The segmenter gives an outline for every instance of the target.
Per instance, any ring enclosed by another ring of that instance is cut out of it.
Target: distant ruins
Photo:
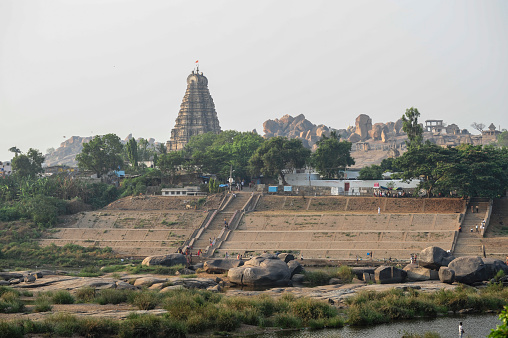
[[[203,74],[199,72],[199,66],[187,77],[187,88],[178,115],[175,122],[175,126],[171,131],[171,139],[167,141],[166,146],[168,151],[175,151],[183,149],[192,136],[202,134],[209,132],[220,133],[221,129],[219,123],[213,100],[208,89],[208,80]]]

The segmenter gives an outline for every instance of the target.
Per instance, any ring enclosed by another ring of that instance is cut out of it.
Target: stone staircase
[[[490,204],[488,201],[478,200],[472,199],[468,205],[468,207],[462,223],[462,230],[458,236],[453,254],[457,257],[465,256],[478,255],[483,256],[483,245],[485,245],[483,235],[480,229],[481,222],[486,218],[486,214]],[[478,226],[478,233],[476,230],[476,226]],[[478,205],[478,213],[476,208]]]
[[[242,209],[251,196],[251,192],[236,192],[229,200],[227,204],[220,210],[216,214],[209,224],[200,235],[193,243],[192,250],[195,254],[200,249],[206,256],[208,251],[211,247],[210,244],[214,239],[217,241],[221,240],[225,233],[225,221],[230,225],[236,210],[237,211]]]

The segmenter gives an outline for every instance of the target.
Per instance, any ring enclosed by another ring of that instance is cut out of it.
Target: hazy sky
[[[283,116],[303,114],[313,123],[342,128],[352,125],[359,114],[368,114],[374,122],[396,121],[411,106],[419,108],[422,122],[427,119],[441,119],[468,129],[473,121],[508,128],[508,0],[417,1],[336,1],[190,1],[151,0],[141,1],[99,0],[0,0],[0,161],[11,158],[8,148],[16,146],[25,152],[31,147],[41,150],[57,146],[68,137],[114,133],[123,139],[131,132],[135,137],[152,137],[162,143],[169,139],[186,87],[186,78],[199,59],[201,72],[207,77],[222,129],[255,130],[262,134],[262,122]]]

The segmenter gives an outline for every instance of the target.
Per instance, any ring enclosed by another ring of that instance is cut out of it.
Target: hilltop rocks
[[[419,265],[426,268],[437,270],[442,266],[448,266],[450,262],[456,258],[441,248],[435,246],[431,246],[424,249],[420,252],[419,257]]]
[[[371,118],[367,115],[363,114],[361,114],[356,118],[355,123],[356,127],[355,132],[358,136],[359,134],[361,141],[365,140],[370,137],[369,136],[369,132],[372,128],[372,122]]]
[[[174,254],[165,255],[151,256],[147,257],[142,261],[142,265],[150,266],[155,265],[171,266],[176,265],[180,265],[178,264],[185,265],[186,263],[186,259],[184,255],[182,254],[176,253],[172,253]]]
[[[324,125],[315,125],[305,118],[303,114],[293,117],[285,114],[282,118],[273,120],[268,120],[263,123],[263,132],[265,133],[264,137],[267,138],[281,136],[291,138],[289,139],[297,138],[301,139],[304,146],[314,149],[317,141],[319,141],[324,134],[328,136],[331,130]]]
[[[287,264],[283,261],[270,254],[263,254],[263,255],[255,257],[247,261],[243,266],[230,269],[228,275],[230,282],[238,285],[259,286],[286,286],[289,284],[291,276],[291,272]]]

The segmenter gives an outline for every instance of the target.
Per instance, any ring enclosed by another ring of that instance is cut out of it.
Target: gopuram
[[[199,72],[199,66],[187,77],[187,88],[178,115],[175,122],[175,126],[171,131],[171,137],[166,146],[168,151],[174,151],[181,150],[189,141],[192,136],[209,132],[220,133],[221,129],[219,123],[213,100],[208,89],[208,80],[203,74]]]

